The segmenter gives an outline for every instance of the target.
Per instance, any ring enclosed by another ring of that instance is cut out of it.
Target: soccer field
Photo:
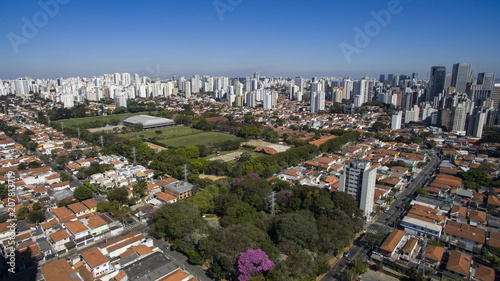
[[[196,134],[188,135],[161,140],[157,140],[166,146],[166,147],[171,146],[175,147],[182,146],[205,145],[212,144],[228,140],[234,140],[239,138],[233,135],[215,132],[203,132]]]
[[[172,138],[176,138],[186,136],[199,134],[203,133],[203,131],[187,127],[181,126],[172,126],[170,127],[166,127],[150,129],[137,132],[132,132],[122,135],[127,138],[132,138],[136,137],[141,136],[148,139],[158,138],[159,142]],[[159,135],[157,131],[162,131]]]

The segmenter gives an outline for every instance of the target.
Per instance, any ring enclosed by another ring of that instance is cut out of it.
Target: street
[[[402,205],[405,200],[417,189],[423,187],[430,176],[435,170],[439,162],[439,158],[433,154],[429,163],[411,182],[411,185],[405,189],[395,198],[388,211],[381,214],[376,221],[369,224],[366,229],[366,232],[375,234],[380,232],[386,234],[390,233],[394,229],[389,226],[396,226],[404,209]],[[349,257],[342,257],[337,263],[321,280],[323,281],[344,280],[348,280],[348,271],[352,262],[359,258],[365,261],[368,259],[369,254],[372,249],[372,245],[365,243],[359,243],[362,245],[354,245],[349,251]]]

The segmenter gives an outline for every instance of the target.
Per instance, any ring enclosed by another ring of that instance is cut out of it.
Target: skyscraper
[[[339,185],[339,191],[343,191],[354,197],[359,204],[359,208],[364,212],[365,217],[370,218],[370,215],[373,211],[374,197],[376,180],[377,168],[370,165],[370,162],[359,162],[355,161],[347,165],[343,174],[341,175]]]
[[[16,96],[28,96],[29,94],[29,89],[28,82],[26,79],[22,78],[19,78],[14,81],[15,91]]]
[[[453,65],[453,68],[451,82],[451,86],[456,88],[457,92],[458,92],[462,93],[466,91],[466,86],[471,74],[471,64],[467,63],[457,63]]]
[[[477,82],[478,85],[483,85],[483,90],[488,90],[493,91],[494,87],[495,77],[495,73],[478,73]]]
[[[268,92],[264,94],[263,101],[263,108],[266,109],[272,109],[273,105],[272,101],[272,97],[271,93]]]
[[[462,102],[455,107],[453,107],[451,114],[450,126],[449,131],[452,132],[464,131],[465,129],[466,117],[467,115],[466,104]]]
[[[431,100],[435,97],[437,96],[443,91],[445,82],[446,74],[446,67],[442,66],[434,66],[431,68],[430,79],[430,94],[429,99]]]
[[[402,115],[402,111],[400,111],[395,114],[392,115],[391,129],[393,130],[397,130],[401,129]]]

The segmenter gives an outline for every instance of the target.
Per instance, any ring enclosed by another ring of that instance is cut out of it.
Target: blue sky
[[[433,65],[445,65],[450,73],[454,62],[471,62],[473,72],[495,72],[500,77],[500,16],[500,1],[492,0],[461,1],[393,0],[386,1],[362,0],[339,1],[323,0],[296,1],[290,0],[227,0],[137,1],[51,0],[31,1],[0,1],[0,78],[9,79],[25,76],[36,78],[48,78],[78,76],[92,77],[106,73],[127,72],[150,76],[203,75],[249,76],[256,71],[269,76],[351,76],[357,78],[364,76],[378,77],[380,73],[409,74],[416,72],[424,79]],[[367,26],[376,28],[371,11],[387,10],[392,3],[400,13],[392,14],[388,24],[372,30],[369,43],[355,45],[356,27],[363,31]],[[39,3],[57,3],[57,11],[48,15]],[[341,43],[357,50],[347,58],[340,47]],[[230,7],[220,17],[213,3]],[[23,19],[36,26],[36,31],[30,33]]]

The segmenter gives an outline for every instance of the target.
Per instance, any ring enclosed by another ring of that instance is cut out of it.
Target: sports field
[[[167,139],[159,140],[158,141],[166,146],[174,146],[172,147],[182,146],[203,145],[212,144],[228,140],[234,140],[239,138],[233,135],[215,132],[202,132],[197,134],[187,135],[180,137],[176,137]]]
[[[99,120],[100,121],[105,121],[113,119],[117,119],[121,122],[126,119],[132,116],[139,115],[146,115],[149,113],[147,112],[141,112],[139,113],[131,113],[117,114],[113,114],[105,116],[87,117],[83,118],[69,119],[54,121],[52,122],[58,123],[63,122],[65,127],[66,126],[71,127],[77,126],[81,124],[87,123]]]
[[[173,126],[169,127],[156,128],[137,132],[132,132],[122,135],[123,136],[128,138],[132,138],[136,137],[141,136],[148,139],[158,138],[159,141],[166,139],[174,138],[203,133],[203,131],[183,126]],[[157,131],[162,131],[159,135]]]

